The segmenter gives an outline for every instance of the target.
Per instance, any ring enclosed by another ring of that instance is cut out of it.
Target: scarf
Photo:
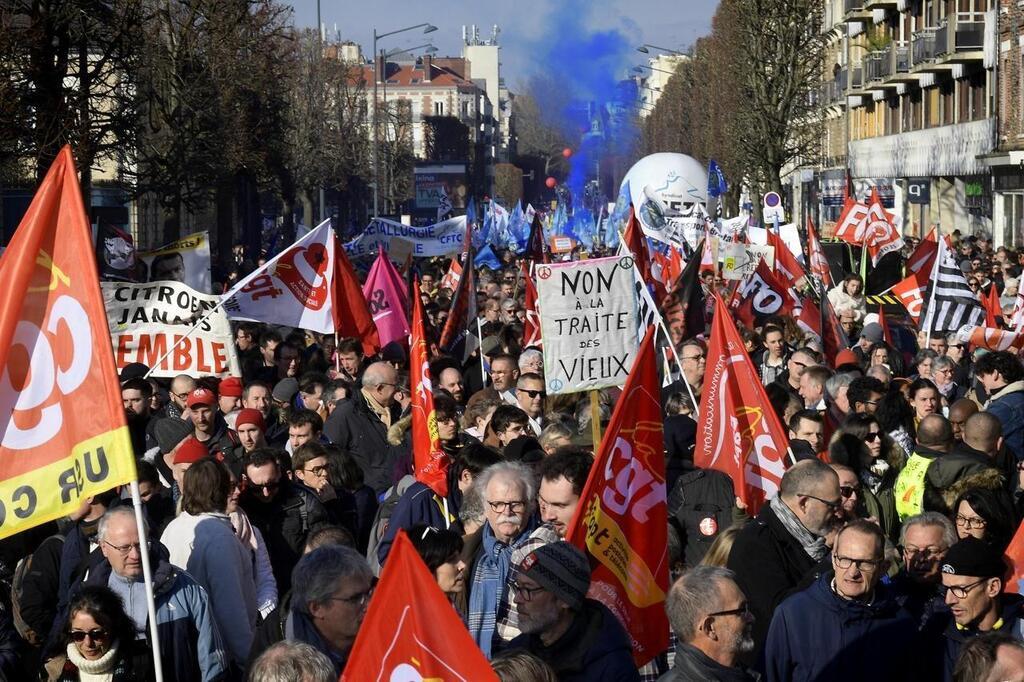
[[[820,561],[828,553],[829,549],[825,542],[824,538],[816,536],[807,529],[792,511],[784,503],[780,497],[776,496],[770,500],[770,508],[789,533],[797,540],[808,555],[816,561]]]
[[[489,660],[492,654],[492,642],[496,627],[497,613],[500,601],[505,597],[506,584],[511,564],[512,550],[530,536],[524,532],[510,544],[499,541],[494,535],[489,523],[484,522],[483,528],[481,555],[473,570],[470,586],[467,619],[468,631]]]
[[[310,645],[315,649],[327,655],[330,659],[337,675],[340,677],[346,665],[348,654],[339,653],[321,636],[308,615],[300,612],[292,608],[288,614],[285,626],[285,640],[300,641]]]
[[[92,660],[85,658],[74,644],[69,642],[66,649],[68,661],[76,667],[79,673],[78,678],[81,682],[107,682],[112,681],[118,657],[118,643],[114,642],[110,649],[100,658]]]
[[[247,515],[240,509],[228,515],[236,535],[244,546],[248,546],[254,551],[258,551],[258,543],[251,523]]]
[[[369,408],[384,424],[388,428],[392,426],[391,411],[382,405],[374,398],[371,393],[364,388],[360,391],[366,401]]]

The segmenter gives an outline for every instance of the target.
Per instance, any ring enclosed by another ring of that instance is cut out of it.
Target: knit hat
[[[875,323],[866,324],[861,331],[861,338],[865,339],[873,343],[879,343],[883,341],[883,331],[881,326],[877,322]]]
[[[216,404],[216,397],[210,389],[202,388],[197,388],[188,395],[186,404],[189,409],[199,406],[206,406],[211,407]]]
[[[568,542],[560,541],[541,546],[526,556],[518,567],[519,574],[527,576],[573,609],[580,608],[589,588],[591,571],[588,559],[578,548]]]
[[[209,452],[206,446],[199,441],[194,437],[189,437],[179,445],[174,457],[174,464],[191,464],[209,456]]]
[[[230,376],[224,379],[219,383],[218,390],[219,396],[234,397],[242,397],[243,388],[241,378]]]
[[[291,376],[278,382],[274,387],[272,393],[273,399],[278,402],[290,404],[297,393],[299,389],[297,380]]]
[[[242,426],[246,424],[255,425],[261,431],[265,431],[265,422],[263,417],[259,410],[251,408],[244,408],[238,412],[235,421],[235,430],[237,431]]]
[[[191,422],[188,422],[176,417],[168,417],[158,420],[154,427],[154,432],[161,454],[169,454],[178,444],[192,433],[194,428]]]
[[[946,574],[982,578],[998,577],[1002,578],[1007,571],[1007,567],[1003,560],[1001,552],[987,543],[972,536],[968,536],[962,539],[952,546],[947,552],[941,568],[942,573]]]
[[[527,464],[535,463],[544,459],[545,454],[540,444],[536,438],[528,435],[522,435],[511,441],[506,445],[503,451],[504,458],[508,461],[515,461]]]
[[[848,364],[859,365],[859,361],[857,356],[851,349],[845,349],[837,353],[835,360],[835,367],[838,368]]]
[[[149,367],[141,363],[136,362],[127,364],[121,371],[119,376],[120,384],[134,378],[144,378],[149,371]]]

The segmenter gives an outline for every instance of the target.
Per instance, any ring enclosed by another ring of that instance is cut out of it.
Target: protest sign
[[[637,349],[637,300],[633,282],[633,260],[629,255],[538,266],[536,270],[538,294],[541,303],[541,328],[545,346],[545,372],[548,394],[557,394],[622,385],[627,377]]]
[[[101,285],[118,372],[129,363],[140,362],[153,369],[152,377],[172,377],[184,373],[196,376],[231,374],[240,377],[240,369],[229,323],[222,308],[202,321],[197,331],[185,338],[192,326],[218,304],[218,297],[200,293],[179,282],[165,281],[142,284],[105,282]]]
[[[415,257],[426,257],[450,255],[461,252],[466,223],[466,216],[459,216],[430,225],[419,227],[411,226],[381,218],[374,219],[361,234],[343,245],[349,256],[353,258],[372,255],[382,244],[394,258],[403,250],[403,246],[393,242],[397,237],[411,244],[411,255]]]
[[[153,251],[145,252],[138,255],[138,259],[146,265],[147,276],[145,280],[151,282],[164,281],[176,281],[184,283],[198,292],[211,294],[210,248],[208,232],[202,231],[187,236]]]
[[[723,279],[738,280],[750,275],[757,269],[759,262],[763,259],[770,268],[774,267],[774,247],[750,244],[727,242],[722,242],[720,246],[721,250],[723,267],[722,271]]]

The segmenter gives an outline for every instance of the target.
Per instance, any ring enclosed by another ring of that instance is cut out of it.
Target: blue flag
[[[503,265],[490,244],[485,244],[478,252],[474,260],[474,266],[477,268],[485,267],[497,271],[501,269]]]
[[[725,194],[728,190],[728,186],[724,175],[715,160],[711,159],[709,163],[708,174],[708,184],[707,193],[710,198],[716,198]]]

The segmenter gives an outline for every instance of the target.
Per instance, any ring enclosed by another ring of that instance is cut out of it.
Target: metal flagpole
[[[167,358],[171,355],[178,346],[193,335],[201,324],[207,320],[214,313],[221,308],[227,299],[222,299],[192,326],[183,336],[179,337],[167,351],[162,355],[158,359],[150,369],[146,373],[143,378],[148,378],[160,365]]]
[[[480,364],[482,381],[484,386],[486,385],[487,376],[484,365],[484,353],[482,347],[483,338],[482,331],[482,327],[479,315],[476,320],[478,331]],[[475,296],[475,291],[470,294]]]
[[[150,561],[148,536],[145,531],[145,525],[143,519],[142,505],[137,477],[130,484],[130,488],[135,517],[139,540],[139,551],[142,562],[143,574],[150,634],[150,643],[154,664],[155,682],[163,682],[157,617],[153,587],[152,571]]]

